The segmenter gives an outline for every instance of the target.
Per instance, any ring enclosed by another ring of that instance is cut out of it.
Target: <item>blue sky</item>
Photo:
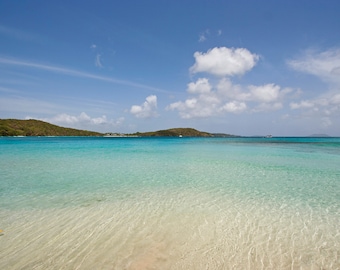
[[[340,1],[336,0],[288,0],[266,1],[224,0],[166,1],[162,0],[128,1],[42,1],[38,0],[20,1],[0,0],[0,118],[37,119],[64,126],[106,132],[122,132],[127,133],[157,130],[178,127],[192,127],[203,131],[247,135],[303,136],[318,133],[340,136]]]

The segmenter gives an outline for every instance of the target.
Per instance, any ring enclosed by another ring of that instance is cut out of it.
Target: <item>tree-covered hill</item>
[[[150,132],[137,133],[133,134],[138,136],[145,137],[177,137],[181,136],[186,137],[211,137],[211,134],[210,134],[206,132],[202,132],[195,129],[189,128],[171,128],[173,129],[162,130]]]
[[[194,137],[233,137],[233,135],[225,134],[214,134],[206,132],[199,131],[195,129],[191,128],[171,128],[173,129],[161,130],[157,131],[140,133],[140,132],[131,135],[146,137]]]
[[[96,132],[66,128],[58,126],[52,124],[37,120],[30,119],[30,120],[5,119],[0,119],[0,136],[102,136],[103,134]]]
[[[8,119],[0,119],[0,136],[104,136],[103,133],[96,132],[62,127],[38,120],[34,120],[32,119],[28,120]],[[216,134],[205,132],[199,131],[195,129],[191,128],[173,128],[171,129],[154,131],[150,132],[139,132],[132,134],[119,134],[119,136],[130,137],[128,136],[151,137],[234,137],[233,135],[225,134]],[[109,136],[113,133],[106,133],[105,136]]]

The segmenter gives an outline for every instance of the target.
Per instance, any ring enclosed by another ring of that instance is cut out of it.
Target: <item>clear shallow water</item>
[[[239,138],[228,139],[176,138],[0,138],[0,229],[5,230],[0,237],[0,269],[340,269],[340,138]]]

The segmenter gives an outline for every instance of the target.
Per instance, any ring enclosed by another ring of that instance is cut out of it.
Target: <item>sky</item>
[[[0,0],[0,118],[38,119],[62,126],[102,132],[134,133],[180,127],[189,127],[203,131],[248,136],[271,134],[275,136],[308,136],[314,134],[340,135],[340,1],[336,0],[208,0],[185,0],[181,1],[149,0],[128,0],[124,1],[106,0],[60,0],[56,1],[34,0]]]

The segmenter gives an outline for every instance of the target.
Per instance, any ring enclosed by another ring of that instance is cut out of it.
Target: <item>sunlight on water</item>
[[[0,227],[3,231],[0,237],[0,269],[340,269],[340,238],[339,167],[340,156],[333,151],[309,147],[312,152],[303,151],[305,145],[286,145],[230,144],[222,140],[189,140],[179,143],[160,139],[136,141],[74,140],[69,141],[53,139],[51,143],[29,143],[25,146],[1,145]]]
[[[2,225],[6,227],[6,233],[2,236],[0,268],[4,269],[10,265],[13,269],[31,268],[40,269],[194,269],[217,269],[228,267],[238,269],[288,269],[292,268],[313,269],[336,269],[339,265],[339,253],[340,233],[338,223],[339,219],[324,212],[316,212],[311,209],[266,204],[249,199],[247,201],[215,196],[194,190],[183,192],[173,190],[162,193],[137,194],[131,198],[109,202],[95,198],[86,202],[82,206],[51,210],[33,210],[2,213]]]

